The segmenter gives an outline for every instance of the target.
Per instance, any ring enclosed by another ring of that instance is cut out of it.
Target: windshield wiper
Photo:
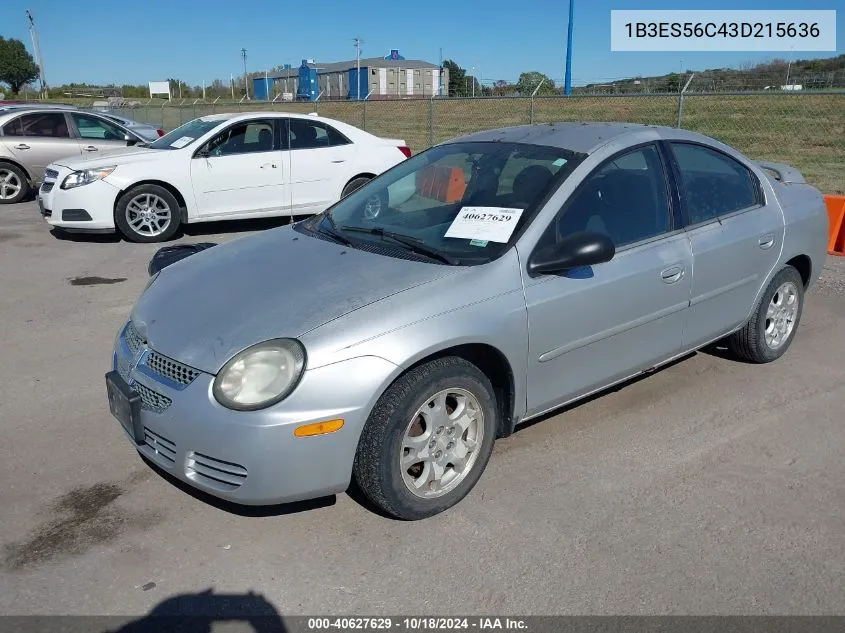
[[[337,229],[336,223],[330,215],[326,214],[323,219],[328,219],[329,227],[324,227],[322,221],[317,222],[316,229],[317,233],[331,238],[336,242],[348,246],[353,246],[353,242],[339,232]]]
[[[363,227],[343,225],[339,228],[343,231],[367,233],[390,239],[407,247],[410,251],[418,253],[451,265],[458,265],[460,260],[430,246],[421,240],[404,234],[387,231],[380,227]]]

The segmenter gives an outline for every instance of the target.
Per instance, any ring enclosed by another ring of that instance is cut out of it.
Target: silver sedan
[[[112,370],[106,376],[110,407],[136,449],[155,464],[196,488],[238,503],[268,505],[345,491],[352,479],[375,505],[396,518],[421,519],[450,508],[473,488],[487,464],[495,439],[511,435],[515,426],[725,338],[738,357],[761,364],[782,357],[796,335],[806,290],[818,277],[824,261],[827,221],[822,195],[789,166],[754,162],[720,142],[688,131],[639,125],[570,123],[519,127],[468,135],[430,149],[394,167],[316,217],[208,249],[170,265],[154,275],[116,338]]]

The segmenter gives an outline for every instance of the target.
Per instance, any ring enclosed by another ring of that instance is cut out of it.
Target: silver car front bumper
[[[343,491],[348,487],[355,453],[361,430],[382,389],[398,371],[397,366],[381,358],[368,356],[307,370],[293,393],[280,403],[264,410],[247,412],[229,410],[215,401],[211,389],[214,377],[176,362],[139,347],[142,343],[130,339],[131,349],[124,330],[116,340],[112,367],[141,397],[139,442],[128,432],[128,438],[142,455],[183,482],[220,498],[247,505],[264,505],[313,498]],[[343,427],[332,433],[308,437],[294,437],[294,429],[300,425],[343,418]]]

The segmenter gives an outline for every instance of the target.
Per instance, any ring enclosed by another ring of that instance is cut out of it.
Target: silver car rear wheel
[[[768,347],[775,350],[782,346],[788,339],[795,326],[799,306],[798,289],[795,283],[791,281],[787,281],[778,287],[771,299],[767,309],[765,325],[765,341]]]
[[[436,498],[448,493],[462,482],[475,464],[484,435],[484,413],[476,397],[466,389],[450,388],[437,392],[414,413],[405,431],[399,458],[403,482],[412,494],[425,498]]]

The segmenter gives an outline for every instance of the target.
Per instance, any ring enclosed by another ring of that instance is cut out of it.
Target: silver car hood
[[[304,235],[288,226],[267,231],[199,252],[167,267],[142,295],[132,310],[131,319],[151,348],[169,357],[213,375],[236,353],[258,342],[279,337],[296,337],[371,303],[403,291],[459,272],[459,268],[424,262],[404,260],[366,252]]]

